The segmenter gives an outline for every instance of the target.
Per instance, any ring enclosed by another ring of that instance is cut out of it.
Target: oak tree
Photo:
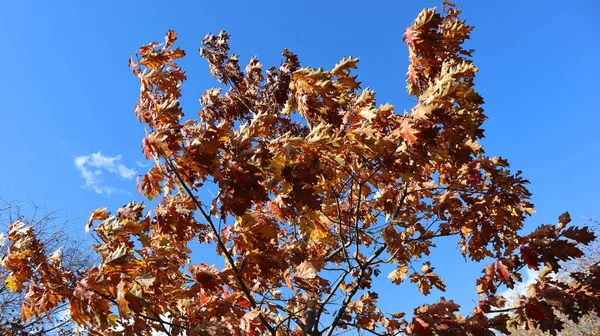
[[[561,263],[562,269],[559,273],[553,274],[553,278],[564,283],[571,283],[577,280],[570,277],[570,274],[587,273],[591,268],[600,264],[600,241],[597,240],[582,248],[583,255],[567,262]],[[557,312],[558,317],[564,322],[564,328],[557,334],[561,336],[594,336],[600,334],[600,318],[595,311],[590,311],[576,321],[569,320],[567,316],[563,313]],[[518,326],[514,326],[511,331],[513,335],[524,336],[546,336],[551,333],[545,332],[538,329],[528,329]],[[524,292],[516,292],[514,297],[509,297],[507,305],[518,305],[518,302],[527,298],[528,294],[527,287]],[[600,230],[600,222],[596,220],[588,220],[588,226],[596,235]],[[535,294],[535,287],[529,289],[536,295]]]
[[[50,254],[55,252],[55,258],[62,254],[61,261],[64,268],[72,272],[85,272],[89,267],[94,266],[95,256],[84,241],[71,235],[67,227],[67,220],[62,220],[57,211],[45,211],[43,207],[37,205],[32,202],[23,204],[15,201],[6,201],[0,198],[0,256],[4,259],[7,255],[6,237],[8,232],[8,226],[12,223],[21,223],[12,225],[13,231],[16,226],[27,227],[35,232],[43,248],[44,253]],[[70,317],[68,303],[62,303],[47,309],[47,315],[34,317],[25,321],[21,321],[20,310],[23,302],[27,300],[26,293],[15,291],[15,284],[10,276],[10,269],[2,267],[0,271],[0,322],[0,334],[14,336],[46,335],[51,334],[64,336],[76,334],[73,330],[74,324]]]
[[[471,58],[473,51],[462,47],[472,30],[452,4],[445,2],[442,10],[424,9],[403,34],[410,56],[405,88],[417,101],[410,111],[401,113],[389,104],[377,104],[373,90],[364,87],[353,73],[359,59],[347,56],[329,70],[301,66],[298,56],[284,49],[282,64],[266,69],[255,57],[242,69],[237,55],[230,53],[228,33],[210,34],[203,39],[200,52],[220,86],[203,92],[199,112],[185,116],[180,101],[186,73],[177,63],[186,53],[176,46],[176,33],[169,30],[163,43],[154,42],[142,47],[129,63],[141,86],[135,115],[147,127],[141,150],[154,164],[139,180],[139,190],[154,205],[132,202],[113,213],[102,207],[92,213],[87,227],[99,239],[95,249],[102,261],[81,276],[65,270],[59,259],[44,255],[34,233],[18,223],[11,228],[9,253],[3,261],[13,290],[28,292],[20,314],[24,320],[43,315],[51,308],[68,301],[73,320],[93,335],[148,335],[159,330],[170,335],[330,335],[356,329],[379,335],[490,335],[514,325],[554,332],[563,328],[557,311],[577,321],[585,311],[600,311],[600,267],[592,266],[587,273],[572,274],[576,281],[565,285],[546,275],[561,268],[560,262],[582,255],[580,247],[595,239],[589,229],[570,225],[568,212],[561,216],[557,225],[543,225],[527,235],[520,234],[524,221],[533,211],[526,179],[510,170],[506,159],[486,156],[482,146],[484,114],[482,97],[475,91],[474,80],[477,70]],[[446,299],[416,307],[413,312],[385,311],[378,305],[378,289],[371,286],[376,277],[387,277],[392,284],[417,287],[426,296],[434,288],[445,290],[444,280],[427,258],[439,237],[454,236],[459,240],[457,252],[469,260],[490,262],[477,280],[479,300],[469,316],[460,316],[456,302]],[[540,269],[542,274],[531,296],[506,309],[498,289],[514,286],[524,268]],[[224,267],[191,262],[190,242],[197,241],[223,259]],[[395,270],[381,274],[382,265],[392,264]]]

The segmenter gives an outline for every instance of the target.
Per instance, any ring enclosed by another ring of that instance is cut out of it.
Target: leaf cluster
[[[507,332],[511,324],[553,330],[563,328],[554,311],[563,312],[576,321],[583,311],[600,309],[599,267],[578,275],[575,282],[566,286],[542,275],[534,295],[505,312],[493,308],[504,306],[497,292],[501,286],[513,287],[523,268],[559,270],[561,262],[581,255],[580,247],[595,239],[590,230],[569,226],[568,213],[560,217],[558,226],[542,226],[529,235],[519,235],[524,221],[533,211],[526,179],[510,170],[507,160],[487,156],[479,142],[484,134],[483,100],[473,86],[477,69],[463,44],[473,28],[459,18],[460,11],[447,1],[441,11],[426,8],[404,33],[410,60],[406,81],[408,93],[417,99],[413,109],[401,114],[390,104],[377,105],[374,90],[364,88],[353,73],[359,59],[345,57],[330,70],[302,67],[296,55],[284,49],[280,66],[267,69],[254,57],[242,70],[238,56],[230,53],[228,33],[205,36],[199,52],[222,87],[209,89],[200,96],[201,108],[192,119],[185,119],[180,100],[186,73],[177,63],[186,53],[175,46],[177,35],[169,30],[163,43],[155,42],[142,47],[129,65],[140,82],[140,96],[135,111],[146,130],[141,150],[154,164],[139,180],[138,191],[157,205],[148,211],[143,203],[130,203],[113,214],[102,208],[93,212],[87,227],[99,238],[95,250],[102,261],[79,278],[64,271],[58,261],[41,253],[32,231],[17,222],[11,228],[9,254],[2,263],[10,270],[13,289],[33,288],[31,301],[22,307],[23,320],[68,300],[73,319],[93,334],[147,335],[156,330],[173,335],[330,335],[345,329],[362,330],[379,335],[494,335],[494,331]],[[372,284],[384,264],[396,265],[387,278],[396,285],[413,282],[424,295],[447,287],[427,257],[439,237],[457,236],[459,252],[470,261],[493,260],[477,281],[480,300],[469,317],[458,314],[459,306],[449,299],[415,308],[412,319],[405,318],[405,312],[383,312],[377,303],[379,296]],[[194,240],[211,247],[224,260],[224,268],[191,263],[189,244]],[[209,188],[218,190],[209,200]]]

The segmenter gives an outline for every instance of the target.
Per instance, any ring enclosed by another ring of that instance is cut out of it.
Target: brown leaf
[[[567,212],[564,213],[559,216],[559,218],[558,225],[557,225],[559,229],[561,229],[571,222],[570,214]]]
[[[103,220],[109,217],[110,213],[106,211],[107,207],[100,207],[91,213],[85,228],[86,234],[90,229],[93,223],[93,221],[98,220]]]

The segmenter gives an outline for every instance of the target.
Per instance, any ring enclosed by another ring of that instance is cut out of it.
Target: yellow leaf
[[[364,109],[358,114],[369,121],[372,121],[377,115],[378,109]]]
[[[408,267],[407,265],[401,265],[393,271],[388,275],[388,279],[391,281],[395,284],[399,284],[407,277]]]
[[[310,235],[312,239],[321,239],[327,237],[329,232],[328,227],[329,221],[325,216],[321,216],[320,218],[314,221],[314,225],[313,230],[312,230]]]
[[[15,292],[17,288],[17,284],[15,280],[12,275],[11,273],[5,280],[6,286],[11,292]]]
[[[336,66],[332,69],[331,73],[337,76],[342,76],[347,75],[350,71],[351,69],[355,69],[357,68],[356,64],[358,63],[359,59],[357,58],[352,58],[352,56],[347,57],[349,58],[344,57],[338,64],[334,65]]]
[[[429,117],[432,111],[433,111],[433,107],[429,105],[425,105],[421,103],[419,103],[411,112],[411,114],[415,119],[420,120],[425,120],[429,119]]]

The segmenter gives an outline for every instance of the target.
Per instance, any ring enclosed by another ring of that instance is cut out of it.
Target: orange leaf
[[[89,218],[86,226],[85,229],[86,232],[89,232],[94,220],[103,220],[109,217],[110,213],[106,211],[107,207],[100,207],[92,212]]]
[[[505,283],[509,283],[511,280],[511,275],[508,269],[502,262],[503,261],[498,261],[496,264],[496,269],[501,278],[503,279]]]

